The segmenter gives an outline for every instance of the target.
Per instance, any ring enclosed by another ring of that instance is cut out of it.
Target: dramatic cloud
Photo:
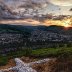
[[[72,6],[72,0],[50,0],[48,1],[56,5],[63,6]]]
[[[1,1],[2,1],[13,11],[14,11],[18,13],[19,12],[24,12],[25,10],[25,13],[31,13],[32,14],[36,12],[36,13],[45,14],[50,13],[58,15],[62,14],[61,15],[65,14],[63,15],[72,15],[72,12],[70,10],[72,7],[72,0],[0,0]],[[22,14],[23,13],[21,13],[21,14]]]
[[[0,0],[1,1],[3,1],[11,5],[15,5],[13,4],[17,5],[25,3],[29,3],[28,4],[32,2],[33,3],[42,5],[47,6],[45,5],[49,3],[47,2],[49,2],[55,5],[64,6],[72,6],[72,0]]]
[[[72,8],[69,10],[72,11]]]
[[[2,1],[9,5],[10,6],[15,6],[16,7],[20,5],[27,5],[28,7],[28,4],[31,8],[32,6],[32,5],[36,4],[35,5],[35,6],[39,6],[43,7],[47,6],[47,1],[45,0],[0,0],[1,1]],[[31,5],[31,6],[30,6],[30,5]]]

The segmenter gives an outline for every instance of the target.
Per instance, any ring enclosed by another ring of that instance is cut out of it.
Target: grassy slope
[[[45,49],[41,48],[43,49],[32,50],[32,55],[37,56],[45,57],[43,56],[47,57],[45,56],[53,57],[57,57],[61,55],[65,55],[63,56],[67,55],[65,56],[72,55],[72,48],[43,48]]]
[[[43,58],[44,57],[59,57],[59,56],[64,58],[67,57],[72,57],[72,48],[44,48],[40,49],[32,50],[28,48],[29,49],[20,50],[15,52],[11,52],[6,55],[8,56],[1,56],[0,59],[0,65],[3,65],[7,63],[8,59],[18,57],[24,56],[28,56],[39,57],[37,58],[41,57]]]

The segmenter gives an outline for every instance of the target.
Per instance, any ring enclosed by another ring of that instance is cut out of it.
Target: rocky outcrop
[[[15,58],[16,66],[8,69],[4,69],[0,70],[0,72],[11,72],[12,69],[12,71],[21,72],[38,72],[31,67],[33,64],[39,64],[50,61],[50,59],[45,59],[33,62],[28,63],[24,63],[23,61],[18,58]]]

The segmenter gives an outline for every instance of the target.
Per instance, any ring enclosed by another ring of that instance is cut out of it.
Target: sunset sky
[[[38,13],[43,14],[47,14],[51,13],[55,15],[71,15],[72,17],[72,11],[69,10],[72,8],[72,0],[0,0],[0,1],[4,3],[12,10],[17,12],[17,11],[21,12],[19,11],[24,10],[25,7],[29,5],[31,9],[32,8],[36,8],[34,9],[38,8]],[[42,23],[38,21],[33,20],[29,19],[31,20],[20,20],[10,21],[12,20],[8,21],[0,21],[0,23],[9,23],[7,24],[12,23],[13,25],[14,22],[18,24],[19,22],[19,24],[23,23],[21,24],[26,23],[28,23],[29,25],[29,23],[33,25],[48,25],[46,26],[52,25],[56,25],[67,26],[65,27],[70,26],[72,26],[72,19],[68,19],[61,21],[56,21],[46,20],[44,21],[46,22]],[[23,7],[22,9],[18,7],[22,5],[24,5],[24,9]]]
[[[49,0],[49,2],[53,4],[54,5],[56,5],[51,7],[50,8],[51,13],[53,10],[53,13],[60,14],[68,14],[72,15],[72,12],[69,11],[70,8],[72,8],[72,0]]]
[[[72,8],[72,0],[0,0],[0,1],[4,1],[9,7],[14,8],[12,7],[17,8],[17,6],[21,5],[19,4],[25,4],[23,3],[28,4],[32,3],[30,2],[36,3],[42,5],[41,7],[42,7],[41,11],[40,9],[39,12],[44,14],[48,13],[52,13],[56,15],[61,14],[68,15],[72,15],[72,11],[68,11]],[[16,8],[15,10],[17,10]]]

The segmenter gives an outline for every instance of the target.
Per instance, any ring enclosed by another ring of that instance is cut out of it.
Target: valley
[[[53,67],[55,71],[56,71],[60,70],[58,68],[59,67],[60,69],[60,66],[64,66],[66,65],[68,69],[68,71],[71,71],[70,67],[67,65],[71,65],[69,64],[72,63],[71,59],[72,53],[72,31],[71,33],[72,28],[71,27],[67,29],[66,29],[62,26],[54,26],[56,25],[50,26],[28,26],[16,25],[0,24],[0,69],[7,69],[11,67],[14,67],[15,66],[15,62],[14,59],[16,58],[20,58],[26,62],[30,62],[30,61],[32,62],[48,58],[53,58],[49,63],[47,62],[39,64],[34,64],[32,68],[36,70],[37,72],[41,71],[42,72],[42,71],[46,72],[50,71],[48,72],[52,71],[52,69]],[[66,61],[64,61],[68,63],[64,64],[63,60],[67,60]],[[56,66],[56,70],[55,70],[54,65],[59,66],[57,67]],[[62,69],[64,70],[65,72],[66,67]],[[50,64],[51,66],[48,65]],[[42,67],[45,66],[44,68]],[[32,57],[32,61],[31,59]],[[52,62],[52,66],[51,64]],[[40,70],[39,68],[40,66]],[[57,60],[54,60],[55,59]]]
[[[0,72],[72,72],[72,0],[0,0]]]

